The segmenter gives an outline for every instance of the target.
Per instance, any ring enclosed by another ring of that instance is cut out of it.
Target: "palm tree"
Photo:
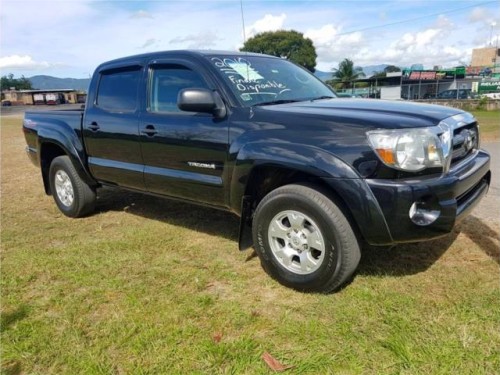
[[[332,81],[337,87],[337,83],[341,88],[352,87],[353,81],[365,77],[365,75],[360,67],[354,67],[353,61],[347,58],[339,63],[338,68],[333,68]]]

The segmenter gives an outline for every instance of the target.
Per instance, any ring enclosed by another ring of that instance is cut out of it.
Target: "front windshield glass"
[[[286,60],[261,56],[239,56],[208,56],[209,60],[227,83],[242,105],[246,107],[257,105],[275,104],[282,103],[336,97],[331,89],[309,72]]]

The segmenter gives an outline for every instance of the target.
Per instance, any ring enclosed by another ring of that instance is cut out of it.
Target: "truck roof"
[[[160,51],[148,53],[133,55],[111,60],[105,62],[100,64],[98,68],[108,65],[113,65],[117,63],[124,63],[128,61],[141,60],[145,58],[159,58],[180,55],[189,55],[199,57],[212,55],[251,56],[264,56],[272,58],[278,58],[274,56],[250,52],[229,51],[219,50],[170,50],[168,51]]]

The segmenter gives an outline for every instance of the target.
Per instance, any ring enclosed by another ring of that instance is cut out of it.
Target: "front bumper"
[[[26,146],[25,150],[28,157],[32,163],[36,166],[38,166],[38,159],[37,150],[31,147],[27,146]]]
[[[425,179],[387,180],[366,180],[369,187],[381,209],[391,236],[393,243],[419,241],[431,239],[451,232],[456,222],[466,216],[479,202],[486,193],[489,187],[491,175],[490,170],[490,155],[482,150],[478,150],[457,165],[452,167],[448,173],[443,176]],[[418,225],[411,220],[409,213],[412,206],[415,202],[432,210],[440,211],[435,221],[427,225]]]

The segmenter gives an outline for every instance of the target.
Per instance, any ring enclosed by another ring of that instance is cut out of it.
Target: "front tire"
[[[268,274],[284,285],[300,291],[328,293],[339,289],[353,274],[360,260],[361,252],[355,233],[345,215],[337,205],[318,189],[304,185],[293,184],[281,187],[269,193],[258,205],[253,220],[253,237],[255,246],[263,267]]]
[[[50,186],[53,197],[60,211],[66,216],[75,218],[84,216],[92,212],[95,207],[96,194],[94,190],[81,179],[68,156],[65,155],[54,158],[50,166],[49,175]]]

